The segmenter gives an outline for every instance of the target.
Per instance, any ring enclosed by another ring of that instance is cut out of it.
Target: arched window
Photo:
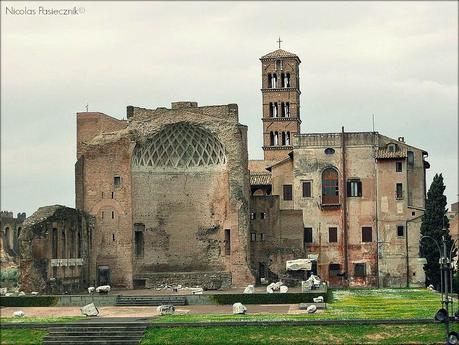
[[[290,106],[289,102],[286,102],[284,106],[285,106],[284,112],[285,116],[286,117],[290,117]]]
[[[290,87],[290,73],[286,73],[285,78],[285,79],[284,83],[285,87]]]
[[[271,73],[268,73],[268,88],[272,88],[272,77]]]
[[[290,145],[291,140],[290,139],[290,133],[289,130],[286,134],[286,145]]]
[[[10,232],[9,227],[6,227],[4,231],[4,245],[6,249],[10,249]]]
[[[65,230],[62,230],[61,235],[61,258],[66,258],[66,237]]]
[[[286,145],[286,132],[282,132],[282,145]]]
[[[273,111],[273,104],[271,101],[269,104],[269,113],[270,117],[273,117],[274,112]]]
[[[270,135],[270,145],[273,146],[274,146],[274,134],[271,130]]]
[[[272,88],[277,88],[277,75],[275,72],[272,76]]]
[[[336,170],[332,168],[328,168],[323,171],[322,176],[322,204],[339,204],[339,191],[338,178],[338,174]]]
[[[279,145],[279,134],[276,130],[276,132],[274,132],[274,144],[275,146]]]
[[[273,117],[278,117],[278,104],[279,103],[275,102],[273,104]]]
[[[285,74],[283,73],[281,73],[281,79],[280,77],[281,87],[284,88],[285,86],[285,80],[286,82]]]
[[[276,68],[277,70],[281,70],[283,66],[282,65],[282,60],[277,60],[276,63]]]
[[[285,103],[283,102],[281,102],[281,117],[285,117]]]

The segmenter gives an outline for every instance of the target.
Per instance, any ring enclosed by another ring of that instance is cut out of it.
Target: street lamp
[[[440,275],[440,288],[441,292],[442,308],[438,310],[435,316],[435,320],[445,323],[446,345],[457,344],[459,339],[456,332],[449,332],[449,322],[450,318],[449,305],[450,303],[453,310],[453,301],[448,295],[448,291],[449,289],[452,295],[452,270],[451,266],[452,258],[451,258],[454,248],[456,248],[456,244],[457,238],[453,243],[447,256],[447,243],[445,235],[442,235],[442,251],[439,244],[432,236],[422,236],[420,239],[421,242],[425,237],[431,240],[436,244],[439,253],[440,259],[439,261],[441,265]],[[443,228],[445,234],[447,229]]]

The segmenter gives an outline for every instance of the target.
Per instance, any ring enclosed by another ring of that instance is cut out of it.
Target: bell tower
[[[262,65],[262,87],[263,115],[262,119],[263,123],[263,142],[264,160],[280,160],[286,158],[288,154],[293,148],[292,140],[294,135],[300,133],[300,101],[299,72],[299,65],[301,62],[298,56],[280,48],[281,39],[279,39],[279,49],[265,55],[260,58]]]

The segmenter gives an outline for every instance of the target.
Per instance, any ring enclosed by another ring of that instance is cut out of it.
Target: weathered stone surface
[[[313,301],[316,303],[323,303],[324,301],[324,297],[322,296],[318,296],[320,297],[313,298]]]
[[[4,295],[7,297],[14,296],[14,294],[10,292],[9,292]]]
[[[160,315],[171,315],[175,313],[175,307],[172,305],[162,305],[157,307],[157,311],[159,314]]]
[[[309,313],[315,313],[317,310],[317,306],[315,305],[311,305],[307,307],[306,311]]]
[[[297,260],[292,260],[286,261],[286,270],[294,271],[303,270],[311,270],[312,266],[312,263],[310,259],[295,259]]]
[[[238,302],[233,304],[233,314],[245,314],[247,310],[247,308],[241,303]]]
[[[88,287],[88,292],[89,294],[93,294],[95,291],[95,287],[91,286],[92,287]]]
[[[80,308],[82,314],[88,316],[98,316],[99,314],[99,312],[97,308],[94,304],[95,303],[91,303]]]
[[[18,293],[18,296],[25,296],[26,295],[25,292],[21,291]]]
[[[284,285],[282,285],[279,290],[281,294],[282,293],[287,293],[288,291],[288,287]]]
[[[7,289],[5,286],[4,288],[0,288],[0,295],[2,296],[6,294],[7,293]]]
[[[24,317],[25,315],[25,313],[24,312],[20,310],[21,311],[17,311],[13,312],[13,316],[16,317]]]
[[[106,294],[107,293],[111,290],[111,287],[108,285],[103,285],[98,287],[97,287],[95,291],[98,293]]]
[[[254,285],[249,285],[244,289],[243,293],[248,294],[253,294],[255,291]]]
[[[33,291],[32,290],[31,295],[35,296],[39,295],[39,292],[35,291]]]

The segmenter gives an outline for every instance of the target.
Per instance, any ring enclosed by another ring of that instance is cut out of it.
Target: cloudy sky
[[[241,123],[249,126],[249,158],[262,158],[262,138],[260,78],[261,72],[259,57],[277,48],[276,40],[280,36],[285,50],[296,53],[302,60],[300,67],[302,132],[339,131],[343,124],[348,131],[369,131],[372,127],[372,113],[376,119],[376,131],[392,137],[404,136],[408,143],[429,151],[428,185],[436,172],[442,172],[447,186],[448,204],[458,200],[458,2],[210,2],[125,2],[2,2],[1,7],[1,114],[2,118],[1,139],[1,209],[30,214],[40,206],[58,203],[74,207],[74,165],[76,158],[76,113],[89,104],[89,111],[99,111],[118,118],[124,118],[127,104],[145,107],[169,106],[172,100],[193,100],[202,105],[238,103]],[[73,15],[44,15],[42,10],[75,7],[79,12]]]

